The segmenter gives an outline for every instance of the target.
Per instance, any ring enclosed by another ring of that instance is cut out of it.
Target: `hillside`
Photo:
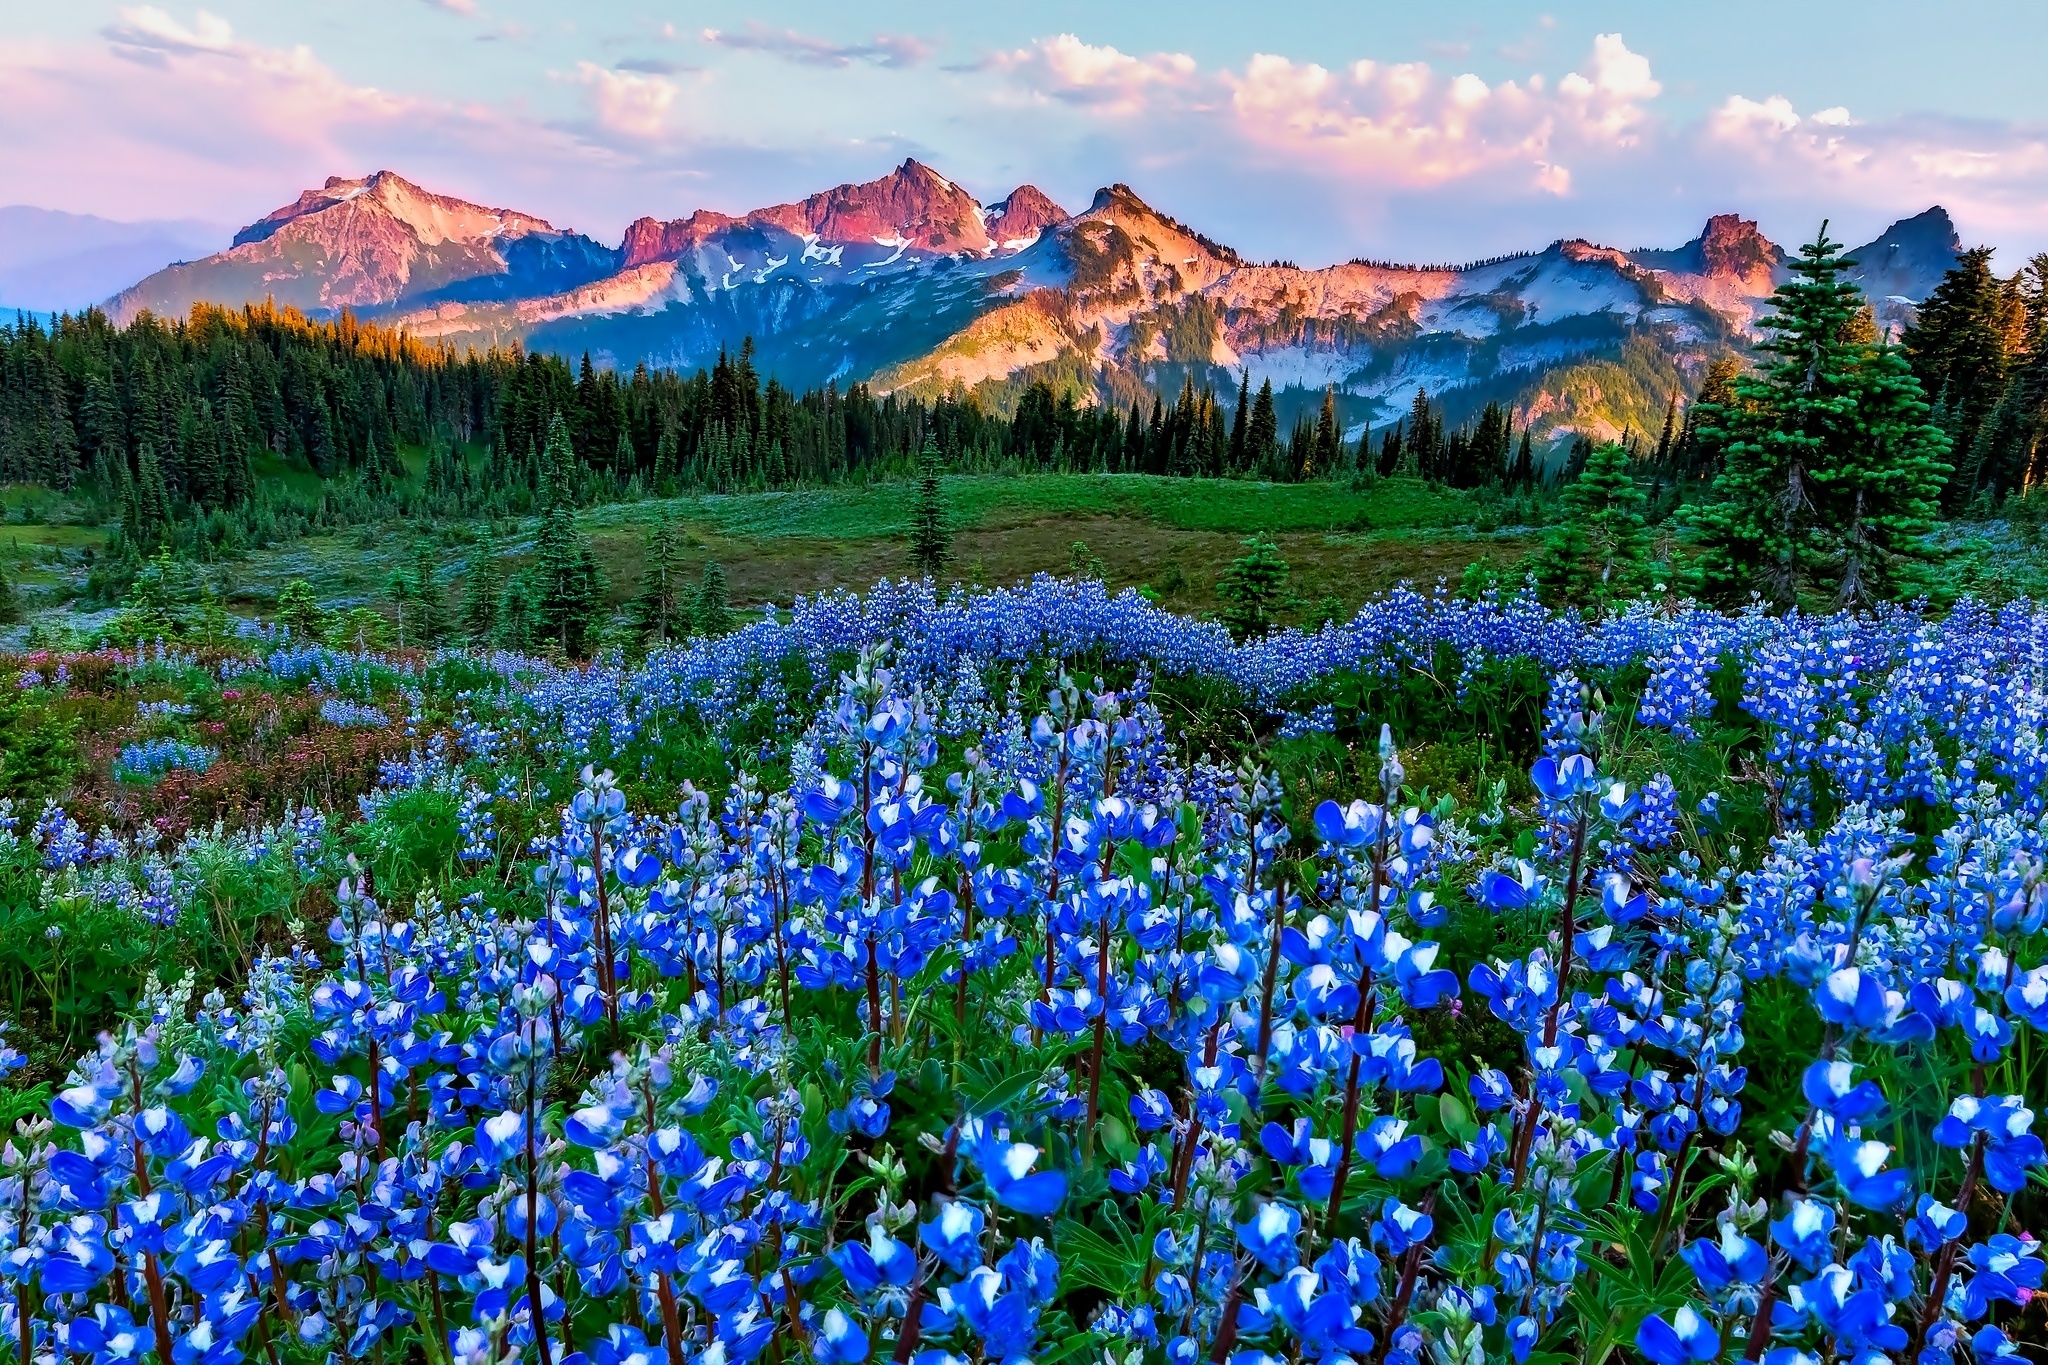
[[[1505,401],[1542,436],[1614,436],[1661,410],[1718,353],[1747,344],[1770,291],[1783,281],[1786,251],[1737,214],[1714,216],[1695,239],[1676,248],[1622,250],[1579,239],[1462,267],[1355,261],[1322,268],[1252,263],[1115,184],[1072,215],[1029,184],[988,205],[932,168],[910,159],[883,177],[734,216],[703,208],[677,219],[636,219],[615,249],[527,215],[433,195],[386,170],[361,180],[333,179],[243,231],[229,251],[157,272],[112,300],[117,321],[145,309],[180,315],[198,300],[235,304],[272,297],[319,315],[349,309],[458,346],[512,343],[619,367],[698,368],[752,336],[761,368],[794,388],[861,382],[928,395],[964,388],[1004,411],[1028,378],[1051,378],[1089,400],[1129,401],[1148,389],[1234,388],[1240,373],[1274,385],[1285,421],[1333,388],[1349,430],[1393,420],[1424,387],[1457,419],[1487,401]],[[1939,207],[1899,222],[1859,251],[1858,278],[1886,326],[1898,326],[1956,258],[1960,239]]]

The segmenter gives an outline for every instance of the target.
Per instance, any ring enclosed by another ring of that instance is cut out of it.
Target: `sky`
[[[1967,242],[1994,244],[2006,269],[2048,245],[2048,84],[2037,77],[2048,12],[2037,0],[1990,3],[1801,0],[1523,5],[1466,0],[1118,3],[545,3],[540,0],[209,0],[205,6],[0,0],[0,201],[128,220],[197,219],[232,231],[327,179],[389,168],[435,191],[526,212],[613,243],[635,216],[680,217],[701,206],[734,213],[879,175],[912,156],[992,202],[1028,181],[1072,211],[1112,181],[1253,259],[1463,261],[1577,235],[1620,247],[1680,244],[1714,212],[1741,212],[1781,243],[1804,241],[1825,217],[1852,244],[1935,202],[1951,210]]]

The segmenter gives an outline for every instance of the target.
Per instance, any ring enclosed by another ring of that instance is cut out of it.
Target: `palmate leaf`
[[[1020,1065],[1014,1061],[968,1062],[962,1064],[957,1093],[967,1113],[979,1117],[1002,1111],[1015,1116],[1016,1106],[1044,1076],[1044,1068],[1026,1060]]]
[[[1585,1365],[1596,1365],[1622,1344],[1632,1342],[1643,1318],[1654,1312],[1669,1314],[1688,1301],[1698,1284],[1689,1266],[1674,1254],[1658,1255],[1652,1243],[1655,1223],[1609,1208],[1590,1211],[1585,1217],[1585,1238],[1598,1253],[1585,1256],[1586,1272],[1576,1281],[1571,1296],[1579,1323],[1594,1327],[1585,1337]],[[1685,1200],[1688,1206],[1699,1196],[1697,1192]]]
[[[1061,1219],[1054,1231],[1065,1279],[1070,1277],[1072,1283],[1098,1288],[1114,1296],[1128,1296],[1142,1277],[1156,1230],[1153,1221],[1165,1222],[1165,1211],[1154,1203],[1142,1209],[1143,1224],[1133,1228],[1116,1204],[1104,1204],[1096,1227],[1071,1218]]]

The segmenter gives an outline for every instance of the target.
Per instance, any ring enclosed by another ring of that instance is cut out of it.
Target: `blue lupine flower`
[[[1688,1304],[1679,1308],[1668,1321],[1662,1314],[1650,1314],[1639,1327],[1636,1343],[1646,1360],[1655,1365],[1689,1365],[1719,1359],[1721,1339],[1709,1323]]]
[[[1295,1241],[1301,1231],[1301,1216],[1298,1210],[1277,1201],[1268,1201],[1260,1204],[1252,1219],[1235,1227],[1238,1240],[1255,1259],[1268,1270],[1277,1273],[1294,1265],[1297,1255]]]

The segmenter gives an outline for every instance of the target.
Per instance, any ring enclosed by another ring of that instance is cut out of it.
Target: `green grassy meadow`
[[[949,576],[983,586],[1013,582],[1037,572],[1070,572],[1077,559],[1116,586],[1148,586],[1181,610],[1212,609],[1215,581],[1253,533],[1271,536],[1294,569],[1294,591],[1307,602],[1331,595],[1351,605],[1402,580],[1456,579],[1474,560],[1509,567],[1540,543],[1540,530],[1520,522],[1543,515],[1539,508],[1395,479],[1363,487],[1067,473],[1021,477],[973,474],[943,480],[954,548]],[[735,606],[753,606],[840,587],[859,589],[910,571],[906,545],[914,486],[904,481],[776,492],[699,495],[604,504],[581,513],[616,602],[632,596],[648,531],[665,517],[682,528],[690,569],[712,558],[725,565]],[[291,580],[304,578],[326,606],[377,605],[393,570],[411,567],[421,539],[430,542],[444,587],[459,580],[468,545],[485,529],[480,523],[393,521],[303,537],[212,566],[231,605],[261,613]],[[0,552],[15,580],[49,606],[107,539],[109,527],[73,524],[68,503],[46,490],[0,490]],[[257,470],[259,478],[297,499],[317,497],[320,482],[309,469],[273,460]],[[489,527],[514,561],[530,550],[534,526],[529,521]]]
[[[1117,587],[1147,587],[1167,606],[1201,615],[1216,608],[1216,581],[1254,533],[1271,537],[1292,569],[1291,590],[1303,607],[1333,599],[1347,610],[1399,583],[1457,582],[1474,562],[1512,572],[1540,548],[1555,500],[1509,499],[1393,478],[1362,486],[1337,483],[1282,484],[1137,475],[950,475],[943,482],[954,555],[947,576],[975,585],[999,585],[1080,566]],[[603,504],[580,513],[617,605],[634,595],[649,530],[668,517],[682,529],[687,572],[713,559],[725,566],[734,607],[751,608],[838,588],[861,589],[910,572],[907,541],[915,486],[898,481],[762,493],[708,494]],[[412,568],[422,541],[429,546],[444,590],[457,592],[470,544],[487,528],[515,564],[531,551],[535,522],[411,522],[395,519],[275,543],[208,567],[232,609],[266,615],[286,584],[303,578],[326,607],[384,606],[392,572]],[[82,510],[49,489],[0,488],[0,564],[41,616],[59,616],[112,528],[85,524]],[[1995,597],[2042,590],[2006,527],[1952,528],[1958,581]],[[288,497],[310,502],[321,492],[319,477],[306,467],[263,457],[257,477]],[[424,453],[402,451],[412,480],[423,478]],[[1664,541],[1678,532],[1668,523],[1655,532]]]
[[[1525,526],[1499,527],[1497,506],[1401,480],[1363,489],[1114,475],[1048,475],[1032,477],[960,476],[944,480],[954,549],[950,577],[988,586],[1072,569],[1077,555],[1114,586],[1149,586],[1182,610],[1213,608],[1215,581],[1253,533],[1271,536],[1295,570],[1295,592],[1310,601],[1330,594],[1351,605],[1402,580],[1456,579],[1475,559],[1510,566],[1538,544],[1539,533]],[[735,606],[754,606],[841,587],[859,589],[908,572],[907,539],[913,488],[906,482],[783,492],[695,496],[606,504],[581,514],[616,602],[632,596],[649,530],[668,517],[683,530],[687,567],[715,559],[725,567]],[[323,601],[373,603],[392,569],[410,563],[416,534],[388,526],[363,528],[255,553],[233,569],[236,596],[260,604],[293,578],[306,578]],[[458,577],[464,547],[479,528],[458,524],[429,529],[439,542],[444,575]],[[531,546],[532,525],[495,527],[502,549],[516,558]]]

